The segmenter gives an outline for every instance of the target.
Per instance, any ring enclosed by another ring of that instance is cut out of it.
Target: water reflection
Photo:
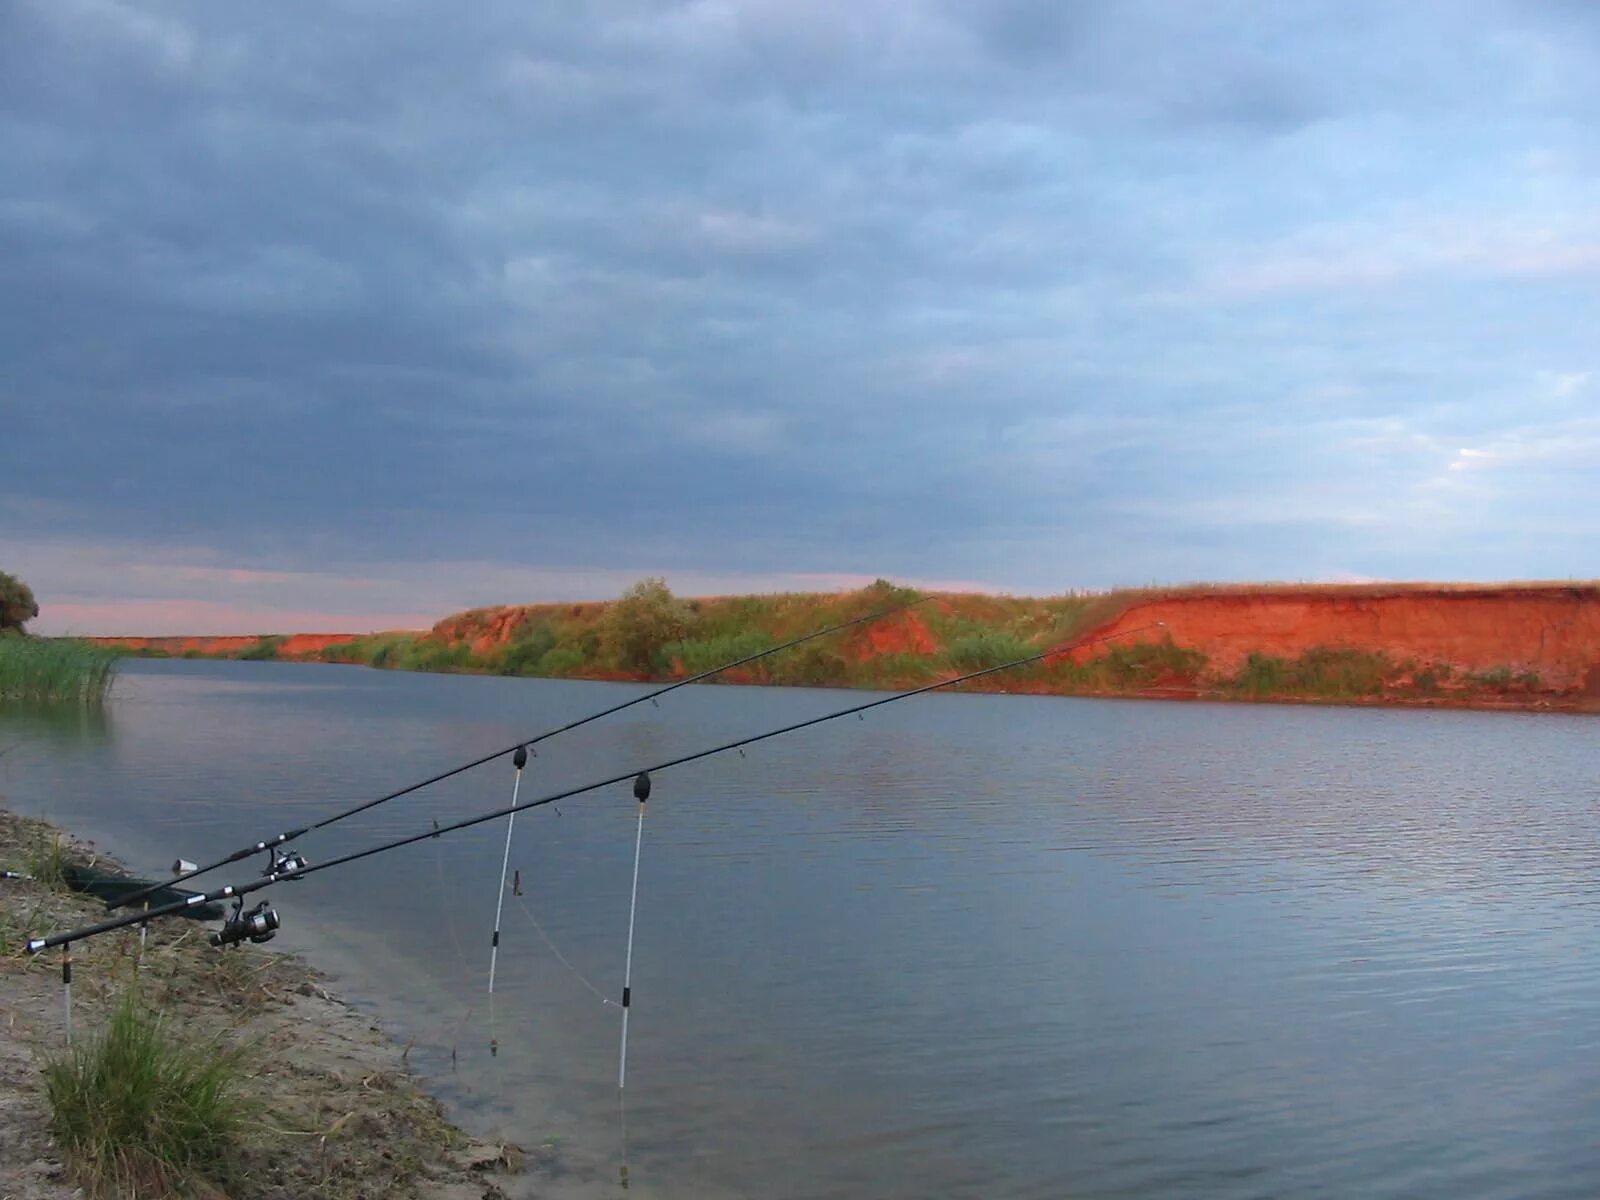
[[[112,736],[112,714],[110,706],[104,703],[82,703],[75,701],[45,701],[0,699],[0,755],[24,745],[50,745],[70,750],[73,746],[88,747],[109,741]]]

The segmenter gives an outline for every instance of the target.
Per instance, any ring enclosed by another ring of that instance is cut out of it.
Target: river
[[[631,1194],[646,1197],[1451,1197],[1589,1197],[1600,1187],[1600,974],[1594,953],[1600,889],[1600,760],[1592,717],[936,694],[658,774],[645,818],[626,1111]],[[623,1148],[616,1069],[621,986],[636,806],[622,783],[520,817],[512,857],[523,894],[507,896],[495,1005],[483,997],[504,826],[500,821],[273,888],[287,946],[336,971],[338,987],[414,1047],[411,1060],[463,1123],[554,1154],[530,1185],[547,1197],[615,1196]],[[321,665],[130,660],[103,711],[0,709],[0,799],[96,839],[141,870],[211,858],[636,694],[629,685],[394,673]],[[541,745],[522,781],[523,800],[861,701],[863,693],[697,686]],[[312,862],[509,802],[513,772],[505,759],[303,839]],[[257,861],[216,882],[252,878]]]

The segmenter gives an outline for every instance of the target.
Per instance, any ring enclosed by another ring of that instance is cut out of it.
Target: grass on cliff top
[[[0,634],[0,699],[95,701],[102,700],[110,685],[118,656],[115,652],[81,640]]]
[[[227,1182],[243,1114],[236,1090],[243,1073],[238,1055],[211,1044],[186,1041],[160,1016],[149,1013],[131,988],[123,997],[104,1032],[48,1063],[44,1070],[53,1130],[68,1156],[75,1179],[93,1196],[162,1197],[183,1192],[214,1190]]]
[[[646,580],[616,601],[520,606],[472,610],[446,618],[425,634],[384,633],[325,648],[322,659],[409,670],[482,672],[546,677],[679,678],[741,659],[815,630],[918,599],[918,592],[882,581],[848,593],[788,593],[679,599],[658,581]],[[937,593],[915,608],[869,625],[851,628],[740,667],[729,681],[791,685],[881,687],[917,682],[1021,657],[1071,637],[1094,622],[1115,616],[1125,602],[1121,596],[1069,595],[1041,599]]]

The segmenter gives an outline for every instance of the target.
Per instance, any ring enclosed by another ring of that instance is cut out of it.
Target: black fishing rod
[[[107,911],[138,902],[162,888],[173,886],[283,844],[518,751],[523,751],[544,741],[639,704],[656,699],[675,690],[844,629],[890,616],[927,602],[932,597],[922,597],[911,602],[883,609],[825,628],[701,672],[591,714],[387,794],[355,805],[306,827],[286,831],[243,848],[203,867],[185,866],[172,880],[142,888],[106,902]],[[305,873],[306,860],[291,851],[274,857],[267,873],[287,878]]]
[[[521,812],[547,805],[626,781],[636,781],[635,795],[648,794],[650,774],[741,748],[827,722],[1088,647],[1166,625],[1159,620],[1135,628],[1063,646],[1055,646],[1032,655],[963,674],[749,736],[584,785],[492,811],[281,874],[274,873],[244,885],[224,887],[180,901],[83,928],[28,941],[26,949],[31,954],[174,913],[201,903],[236,899],[236,911],[220,933],[212,935],[213,944],[226,945],[245,940],[267,940],[277,927],[277,915],[263,904],[251,913],[244,913],[242,897],[281,881],[299,878]]]

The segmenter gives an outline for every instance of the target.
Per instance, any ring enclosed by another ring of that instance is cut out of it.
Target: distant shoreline
[[[855,592],[675,598],[657,581],[646,581],[618,601],[490,607],[451,615],[424,631],[88,638],[89,642],[141,656],[356,663],[393,669],[632,682],[671,682],[858,615],[892,609],[891,615],[720,674],[717,682],[902,690],[1060,647],[1040,663],[962,686],[964,690],[1019,694],[1581,713],[1600,711],[1600,584],[1565,581],[1497,584],[1207,585],[1028,598],[963,593],[921,594],[883,581]]]

